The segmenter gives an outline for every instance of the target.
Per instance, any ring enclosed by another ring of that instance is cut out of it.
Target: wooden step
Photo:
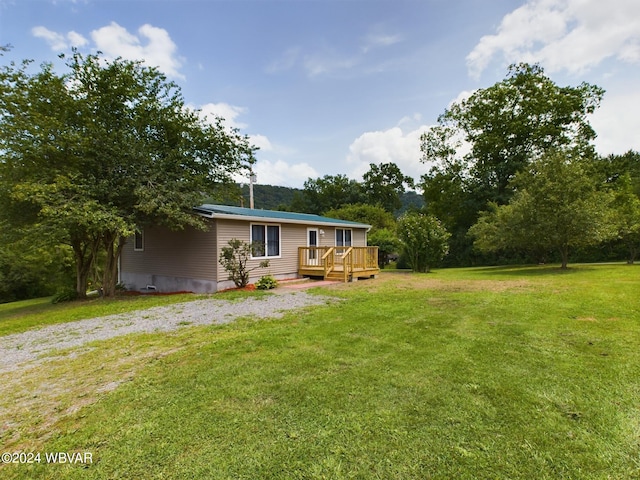
[[[338,281],[344,281],[344,276],[343,272],[331,272],[326,276],[324,278],[325,280]]]

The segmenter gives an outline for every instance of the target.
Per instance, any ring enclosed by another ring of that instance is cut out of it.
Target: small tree
[[[627,248],[628,253],[627,264],[633,264],[640,249],[640,198],[633,191],[629,174],[625,174],[619,181],[620,185],[615,193],[614,201],[612,205],[614,218],[613,221],[619,237]]]
[[[268,260],[261,261],[257,266],[249,268],[249,261],[252,253],[255,249],[260,248],[259,242],[254,242],[250,244],[236,238],[229,240],[228,246],[222,248],[219,259],[219,262],[229,274],[229,279],[233,281],[236,287],[240,288],[244,287],[248,284],[250,272],[259,268],[266,268],[270,265]]]
[[[426,273],[430,271],[430,267],[435,263],[439,262],[448,252],[448,241],[450,235],[437,218],[431,215],[421,213],[411,212],[400,217],[398,224],[398,235],[402,244],[404,252],[412,269],[416,272]]]
[[[561,269],[567,269],[570,249],[594,245],[615,236],[609,208],[610,195],[597,189],[597,179],[591,177],[586,170],[584,160],[571,158],[569,154],[558,151],[548,153],[532,163],[528,170],[518,173],[513,183],[517,188],[517,192],[507,205],[490,205],[490,210],[481,214],[479,221],[468,231],[475,239],[475,246],[482,251],[495,251],[509,248],[543,251],[555,250],[561,255]]]
[[[395,232],[387,228],[383,228],[368,235],[368,245],[374,246],[378,246],[378,264],[380,268],[384,268],[389,262],[389,255],[396,253],[400,247],[400,242]]]

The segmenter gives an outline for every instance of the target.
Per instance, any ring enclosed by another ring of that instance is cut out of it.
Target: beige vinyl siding
[[[250,242],[250,229],[252,223],[257,224],[278,225],[280,229],[280,258],[266,258],[270,263],[269,268],[258,268],[251,273],[251,278],[258,278],[267,274],[276,275],[293,275],[297,274],[298,247],[307,245],[307,225],[284,224],[274,221],[252,222],[237,220],[217,220],[218,238],[220,251],[231,239],[236,238],[246,242]],[[220,264],[218,265],[218,279],[223,280],[229,276]],[[248,268],[257,267],[264,258],[249,260]]]
[[[140,251],[134,251],[133,236],[128,240],[122,253],[121,268],[123,272],[158,275],[173,277],[203,279],[215,281],[217,269],[215,222],[208,222],[210,229],[204,232],[188,227],[181,231],[172,231],[168,229],[159,227],[146,227],[143,232],[144,249]]]
[[[319,246],[324,247],[331,247],[335,246],[335,229],[331,227],[325,227],[318,227],[318,231],[324,231],[324,235],[319,234]],[[306,246],[306,239],[305,242],[302,246]]]
[[[221,250],[231,239],[236,238],[246,242],[250,241],[251,224],[279,225],[280,229],[280,256],[276,258],[268,258],[270,265],[266,268],[257,268],[252,272],[250,281],[254,282],[263,275],[270,274],[279,278],[296,277],[298,270],[298,248],[307,246],[307,233],[309,228],[315,228],[319,231],[325,231],[317,237],[319,246],[334,247],[336,238],[335,227],[324,225],[280,223],[276,220],[267,219],[263,222],[258,221],[223,219],[208,220],[209,230],[203,232],[190,228],[176,232],[160,227],[145,228],[143,234],[144,247],[142,251],[134,251],[133,236],[127,243],[121,257],[121,270],[125,283],[133,285],[137,288],[143,288],[148,284],[155,284],[167,291],[185,289],[195,291],[209,291],[229,287],[228,274],[218,262]],[[352,246],[366,246],[366,230],[361,228],[352,228]],[[257,267],[263,258],[249,260],[249,268]],[[183,281],[190,279],[194,282]]]
[[[366,241],[366,230],[364,229],[352,229],[352,242],[353,246],[359,246],[357,247],[367,246]]]

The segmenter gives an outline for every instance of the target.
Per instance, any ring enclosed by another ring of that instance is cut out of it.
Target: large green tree
[[[399,210],[402,206],[401,195],[406,192],[406,187],[410,188],[414,188],[414,180],[410,177],[403,174],[398,166],[394,163],[382,163],[378,165],[371,163],[369,169],[363,176],[362,188],[368,203],[374,205],[378,204],[389,212],[393,213]]]
[[[98,55],[83,56],[76,52],[67,62],[68,71],[58,75],[51,64],[45,64],[35,73],[30,73],[31,62],[3,67],[0,74],[0,182],[3,192],[0,198],[5,219],[10,224],[25,222],[58,236],[60,241],[72,246],[76,262],[76,289],[81,297],[85,294],[88,274],[99,250],[106,252],[103,285],[106,295],[115,293],[117,261],[126,240],[136,229],[152,223],[178,229],[188,226],[204,228],[205,224],[192,210],[204,197],[213,195],[220,187],[229,183],[232,175],[253,162],[253,149],[246,138],[223,127],[221,118],[211,123],[203,121],[197,113],[187,108],[177,85],[168,81],[162,73],[141,63],[119,59],[108,61]]]
[[[483,251],[493,251],[509,249],[527,250],[535,254],[556,250],[561,259],[563,269],[567,268],[571,250],[580,247],[595,245],[614,236],[616,232],[612,220],[610,206],[612,198],[609,192],[600,189],[596,178],[589,174],[588,160],[573,157],[565,152],[555,151],[546,154],[531,164],[526,171],[519,172],[512,183],[516,192],[507,205],[491,204],[491,209],[481,214],[479,220],[469,231],[476,240],[475,245]]]
[[[422,177],[422,184],[428,211],[437,215],[447,222],[447,226],[456,237],[452,242],[464,250],[466,230],[476,221],[478,212],[486,209],[490,201],[500,205],[507,204],[514,192],[511,181],[517,173],[526,169],[533,159],[550,150],[561,148],[583,157],[593,157],[592,141],[596,135],[587,118],[598,107],[604,92],[601,88],[585,83],[572,87],[560,87],[547,77],[540,65],[518,64],[510,67],[506,78],[490,87],[475,91],[469,98],[455,103],[440,116],[437,125],[422,136],[421,146],[423,161],[433,165],[428,174]]]
[[[333,218],[358,222],[368,224],[372,226],[372,231],[383,229],[395,229],[396,222],[392,214],[387,211],[382,207],[378,205],[362,204],[348,204],[336,209],[332,209],[322,213],[327,216]]]
[[[402,197],[407,187],[414,188],[414,181],[411,177],[404,175],[395,163],[382,163],[378,164],[370,164],[370,168],[363,176],[362,182],[350,179],[344,174],[328,175],[315,179],[309,178],[304,184],[304,189],[295,195],[291,205],[291,209],[308,213],[323,214],[330,210],[338,209],[346,205],[361,204],[378,205],[391,213],[397,212],[402,206]]]
[[[321,214],[332,209],[340,208],[344,205],[362,203],[364,198],[361,186],[357,181],[348,178],[346,175],[339,174],[337,175],[327,175],[314,179],[310,178],[304,182],[304,186],[303,190],[299,195],[295,195],[292,205],[292,209],[303,212],[317,214]]]

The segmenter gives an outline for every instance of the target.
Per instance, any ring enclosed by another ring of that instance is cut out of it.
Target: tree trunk
[[[634,264],[636,256],[637,256],[638,248],[631,244],[630,246],[629,244],[629,257],[627,261],[627,264],[632,265]]]
[[[568,266],[568,262],[569,250],[567,246],[563,246],[560,250],[562,262],[561,267],[561,269],[566,270]]]
[[[106,251],[105,267],[103,274],[103,293],[105,297],[114,297],[116,294],[116,290],[118,274],[118,261],[127,238],[113,233],[108,233],[104,235],[104,244]]]
[[[71,244],[74,254],[76,274],[76,292],[79,298],[86,298],[89,278],[99,245],[99,240],[94,237],[86,237],[84,238],[80,235],[72,235]]]
[[[75,287],[78,298],[86,298],[86,294],[88,286],[88,281],[91,265],[89,264],[85,264],[82,260],[78,260],[78,256],[76,254],[76,285]]]

